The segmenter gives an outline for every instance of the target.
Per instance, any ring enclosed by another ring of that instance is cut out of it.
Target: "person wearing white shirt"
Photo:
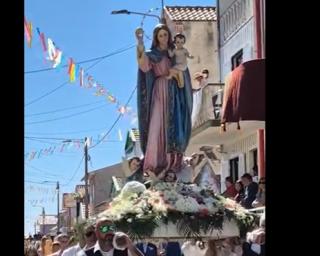
[[[80,250],[77,251],[76,254],[72,254],[78,256],[85,256],[85,250],[91,249],[95,245],[97,240],[94,226],[89,224],[85,226],[84,231],[82,234],[79,234],[80,240],[79,244]],[[63,254],[62,256],[64,256]]]
[[[69,248],[64,251],[63,252],[61,256],[76,256],[78,252],[82,250],[79,243],[78,244]]]
[[[142,252],[136,248],[129,237],[125,234],[120,236],[116,239],[116,243],[118,248],[114,248],[114,246],[115,228],[114,224],[108,219],[103,217],[97,221],[96,226],[95,232],[97,237],[97,241],[94,247],[85,251],[86,256],[143,256]]]

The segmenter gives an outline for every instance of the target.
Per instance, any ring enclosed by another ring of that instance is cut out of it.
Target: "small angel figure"
[[[172,50],[168,49],[169,56],[171,57],[175,56],[176,60],[175,58],[176,63],[169,71],[169,76],[168,74],[167,79],[171,79],[173,77],[177,80],[179,88],[183,88],[184,86],[184,81],[183,72],[181,71],[185,71],[187,68],[187,58],[193,59],[194,57],[189,53],[187,49],[183,47],[186,41],[186,39],[184,35],[179,33],[174,36],[175,49]]]

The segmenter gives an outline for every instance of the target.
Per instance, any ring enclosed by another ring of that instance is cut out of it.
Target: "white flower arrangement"
[[[178,199],[176,203],[175,204],[175,209],[182,212],[191,212],[189,213],[195,212],[199,212],[200,209],[199,206],[198,202],[195,199],[191,197],[186,197]]]
[[[131,181],[127,183],[126,183],[124,187],[123,187],[121,191],[120,196],[122,198],[128,197],[133,194],[138,194],[143,193],[146,189],[145,185],[139,182],[135,181]]]
[[[195,213],[206,212],[210,214],[213,214],[226,208],[235,212],[236,215],[241,216],[246,214],[245,210],[238,204],[235,201],[221,197],[217,198],[211,196],[205,193],[201,195],[201,188],[200,188],[194,184],[190,185],[181,184],[177,184],[162,182],[155,185],[152,190],[146,190],[143,184],[136,182],[128,182],[119,195],[113,199],[108,208],[101,215],[106,216],[113,220],[119,220],[129,214],[134,215],[138,218],[144,218],[150,216],[159,216],[167,214],[168,210],[172,210],[189,213]]]
[[[170,190],[175,190],[175,183],[167,182],[160,182],[158,183],[154,186],[154,190],[159,191],[163,191],[167,190],[172,191]]]

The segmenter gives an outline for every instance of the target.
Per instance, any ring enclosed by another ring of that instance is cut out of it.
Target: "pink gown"
[[[167,109],[168,87],[169,85],[166,77],[169,73],[170,61],[167,57],[163,57],[159,63],[152,63],[147,56],[144,56],[143,62],[139,66],[142,71],[147,72],[152,68],[156,77],[152,94],[150,119],[148,139],[144,161],[144,170],[151,170],[158,174],[164,169],[179,170],[182,162],[182,154],[176,153],[167,153],[166,144],[166,129]]]

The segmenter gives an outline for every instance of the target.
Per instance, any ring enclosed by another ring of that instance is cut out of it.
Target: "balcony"
[[[264,129],[265,125],[265,59],[255,59],[243,63],[228,74],[225,84],[209,84],[200,91],[194,94],[194,102],[193,106],[196,113],[193,113],[192,123],[193,125],[191,137],[186,153],[190,155],[194,152],[198,152],[200,147],[204,145],[211,146],[223,144],[233,143],[236,138],[244,137],[248,136],[259,129]],[[221,132],[223,127],[226,132]]]
[[[194,99],[193,104],[194,112],[192,116],[192,132],[191,137],[193,137],[206,129],[210,127],[220,127],[220,121],[221,115],[220,110],[222,106],[223,92],[223,88],[224,84],[218,83],[210,83],[203,88],[202,91],[198,91],[194,93]]]

